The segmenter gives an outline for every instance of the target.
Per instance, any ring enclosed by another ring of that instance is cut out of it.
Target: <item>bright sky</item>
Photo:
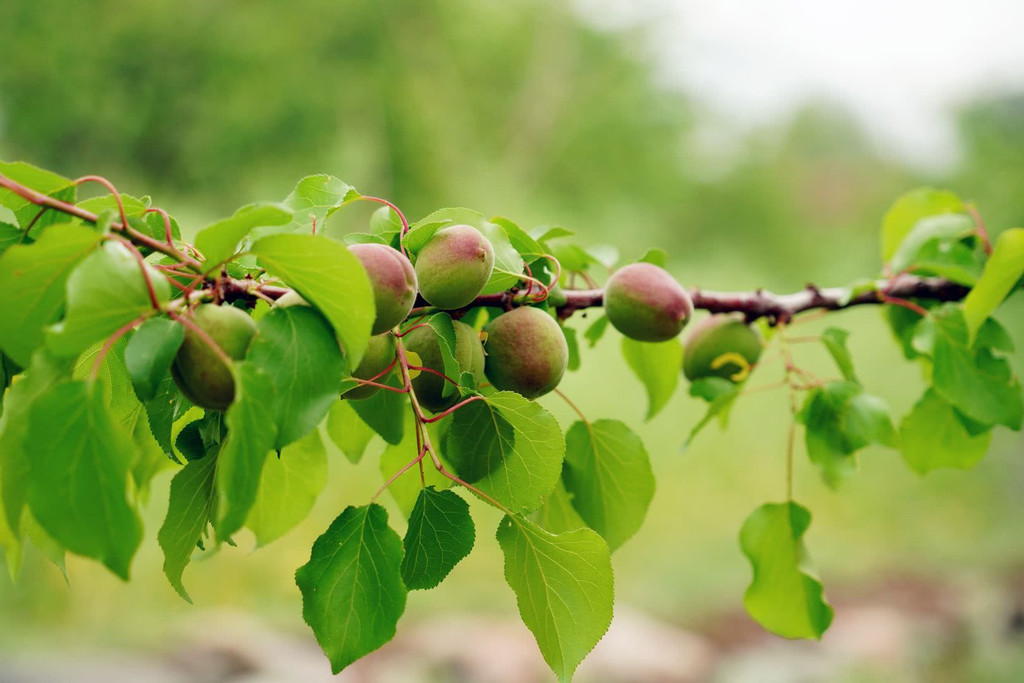
[[[742,125],[755,125],[785,114],[807,97],[825,96],[854,110],[882,148],[916,164],[941,166],[956,161],[956,137],[950,112],[960,102],[1001,89],[1024,88],[1024,0],[625,0],[576,0],[580,10],[601,25],[650,24],[654,40],[651,48],[669,83],[681,86],[715,114]]]

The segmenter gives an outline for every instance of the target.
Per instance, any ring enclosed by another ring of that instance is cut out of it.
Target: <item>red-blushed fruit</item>
[[[190,327],[186,327],[183,342],[177,353],[171,368],[172,376],[184,396],[197,406],[213,410],[226,410],[233,401],[235,393],[235,382],[230,368],[200,335]],[[257,325],[251,317],[241,310],[228,305],[203,304],[196,307],[191,314],[191,319],[195,326],[204,331],[228,357],[234,360],[243,359],[253,338],[257,332]]]
[[[677,336],[689,320],[693,310],[692,301],[683,287],[665,270],[652,264],[640,262],[628,265],[616,271],[607,282],[604,295],[604,307],[610,323],[619,331],[626,336],[639,341],[652,342],[666,341]]]
[[[445,373],[439,338],[431,326],[425,325],[412,330],[402,338],[405,348],[418,356],[422,367],[428,368],[435,372],[422,371],[412,381],[412,387],[420,404],[432,412],[440,412],[454,405],[460,399],[458,391],[446,397],[442,395],[447,381],[441,376]],[[459,321],[453,321],[456,343],[454,355],[462,372],[470,372],[476,377],[478,385],[484,381],[484,352],[478,333],[471,327]],[[452,377],[457,383],[460,377]]]
[[[430,238],[418,254],[415,267],[421,294],[428,303],[441,309],[452,310],[468,305],[480,294],[492,274],[494,263],[494,254],[492,245],[480,231],[470,225],[456,225],[441,229]]]
[[[360,261],[367,272],[373,289],[376,315],[371,334],[378,335],[395,327],[407,317],[414,304],[417,291],[417,278],[415,270],[406,256],[399,251],[383,244],[367,243],[351,245],[349,249]]]
[[[763,348],[761,336],[755,329],[746,324],[742,314],[720,314],[709,316],[696,324],[684,343],[683,373],[690,381],[711,376],[738,381],[744,379],[751,366],[757,363]]]
[[[494,387],[500,390],[514,391],[529,399],[533,399],[548,393],[558,385],[565,373],[568,361],[568,346],[562,329],[552,316],[537,307],[519,307],[496,317],[485,328],[486,376]]]
[[[396,345],[394,336],[390,334],[382,334],[371,337],[366,351],[363,357],[352,376],[359,379],[368,380],[383,384],[388,376],[376,377],[386,370],[396,359]],[[345,392],[342,397],[346,399],[357,400],[366,399],[378,392],[381,388],[371,385],[360,385]]]

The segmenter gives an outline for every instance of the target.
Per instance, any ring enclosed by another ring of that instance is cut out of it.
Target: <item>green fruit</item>
[[[455,358],[463,372],[471,372],[477,379],[478,383],[482,383],[484,378],[484,352],[477,331],[465,324],[458,321],[453,321],[456,339]],[[443,396],[444,387],[447,381],[442,377],[431,372],[421,371],[419,375],[412,380],[412,387],[420,404],[432,412],[440,412],[452,406],[458,401],[459,395],[458,391],[447,397]],[[417,328],[405,335],[403,342],[407,350],[418,355],[422,366],[443,374],[444,366],[440,346],[440,339],[429,325]],[[450,379],[458,381],[458,376]]]
[[[486,375],[496,389],[514,391],[531,400],[552,391],[560,382],[566,370],[568,361],[568,346],[562,329],[552,316],[537,308],[521,307],[500,315],[486,326]]]
[[[453,310],[470,304],[481,292],[492,274],[494,262],[493,245],[475,228],[468,225],[457,225],[438,230],[418,253],[415,269],[423,299],[432,305],[445,310]]]
[[[719,377],[739,381],[745,378],[749,367],[757,363],[763,348],[760,334],[753,328],[745,324],[742,314],[721,314],[709,316],[695,325],[685,344],[683,363],[683,374],[691,381],[705,377]]]
[[[693,309],[689,295],[667,271],[655,265],[641,262],[628,265],[616,271],[607,282],[604,295],[604,305],[607,316],[612,325],[625,336],[641,341],[650,342],[666,341],[677,336],[688,321]]]
[[[198,333],[190,327],[186,327],[183,343],[179,349],[171,368],[172,375],[181,392],[194,404],[200,407],[213,410],[226,410],[234,400],[235,384],[231,369]],[[228,305],[202,304],[194,309],[190,317],[195,326],[204,331],[215,344],[231,359],[240,360],[244,358],[251,341],[257,331],[257,325],[250,316],[241,310]]]
[[[371,334],[378,335],[391,329],[406,319],[415,302],[417,287],[417,274],[408,258],[399,251],[383,244],[366,243],[353,245],[348,248],[361,262],[369,277],[373,289],[376,311],[376,315]]]
[[[390,334],[383,334],[371,337],[366,351],[363,357],[352,376],[364,380],[371,380],[385,370],[396,358],[396,345],[394,336]],[[368,398],[378,392],[381,388],[370,385],[359,385],[342,394],[343,398],[357,400]],[[386,376],[372,380],[378,383],[384,383]]]

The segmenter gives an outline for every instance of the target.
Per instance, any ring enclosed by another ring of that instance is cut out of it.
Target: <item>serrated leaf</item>
[[[850,382],[859,383],[854,369],[852,357],[847,347],[848,331],[830,326],[822,333],[821,340],[836,363],[843,377]]]
[[[991,438],[990,428],[974,437],[957,416],[952,406],[933,389],[929,389],[903,419],[900,428],[900,439],[903,458],[912,469],[921,474],[942,468],[969,469],[978,463],[987,452]]]
[[[160,447],[169,458],[177,463],[177,457],[172,446],[171,435],[173,423],[184,414],[190,404],[179,391],[169,373],[160,381],[154,398],[144,403],[150,430]]]
[[[318,174],[302,178],[282,204],[293,211],[293,220],[287,226],[258,228],[252,231],[252,239],[285,232],[310,234],[315,220],[319,232],[328,216],[342,206],[361,197],[351,186],[337,178],[326,174]]]
[[[125,348],[125,364],[136,393],[141,401],[150,401],[156,397],[162,381],[168,374],[175,356],[184,339],[184,329],[181,324],[166,318],[153,318],[142,324],[135,332]]]
[[[528,260],[532,257],[540,256],[545,253],[544,249],[539,243],[517,224],[507,218],[497,217],[492,217],[490,222],[499,226],[503,229],[509,240],[513,248],[524,258]]]
[[[265,237],[254,244],[251,250],[272,275],[279,277],[315,306],[330,322],[345,351],[349,368],[357,367],[366,349],[376,312],[372,289],[365,270],[359,261],[346,247],[321,236],[288,234]]]
[[[606,543],[595,531],[585,528],[554,535],[523,518],[506,516],[498,526],[497,538],[505,559],[505,578],[515,593],[523,622],[533,633],[544,658],[560,681],[570,681],[578,665],[601,639],[611,623],[614,591],[610,552]]]
[[[243,525],[256,498],[267,453],[272,450],[276,437],[276,423],[274,385],[272,379],[257,366],[244,362],[236,365],[235,377],[236,389],[234,401],[226,413],[227,436],[219,455],[216,483],[219,501],[217,518],[214,522],[218,540],[225,541]]]
[[[675,339],[662,342],[641,342],[623,336],[622,343],[622,352],[630,368],[638,379],[644,384],[648,397],[648,410],[645,419],[650,420],[662,410],[671,398],[678,384],[683,356],[683,346]]]
[[[488,221],[483,221],[476,226],[491,244],[494,251],[494,267],[491,275],[481,294],[497,293],[507,290],[516,284],[522,276],[524,271],[524,262],[522,257],[512,244],[503,227]]]
[[[544,529],[556,535],[564,532],[583,528],[588,526],[573,506],[569,493],[565,490],[564,482],[560,480],[556,486],[547,497],[543,505],[530,518]]]
[[[882,261],[889,261],[895,253],[904,239],[921,219],[937,215],[962,213],[965,209],[963,202],[955,195],[949,192],[930,188],[920,188],[907,193],[900,197],[887,212],[883,220],[882,231]]]
[[[537,509],[555,485],[560,475],[565,446],[561,430],[554,418],[538,404],[528,400],[516,393],[504,391],[465,405],[453,414],[451,426],[447,434],[445,453],[461,477],[516,512]]]
[[[196,237],[195,246],[205,257],[210,270],[219,266],[235,254],[240,242],[252,229],[264,226],[277,226],[286,224],[292,221],[293,217],[292,209],[284,204],[274,203],[260,203],[243,207],[230,217],[216,222],[200,230]]]
[[[107,242],[91,254],[76,267],[67,280],[66,314],[64,320],[53,327],[47,334],[47,346],[60,355],[74,356],[93,344],[101,341],[129,322],[153,311],[145,280],[139,264],[125,246],[117,242]],[[147,264],[146,267],[158,302],[165,303],[170,300],[170,285],[161,273]]]
[[[964,302],[964,315],[970,339],[972,339],[982,324],[1009,294],[1024,274],[1024,229],[1016,228],[1004,232],[998,238],[980,279],[968,294]]]
[[[321,422],[338,396],[338,390],[346,369],[345,362],[330,326],[316,310],[305,305],[271,309],[258,323],[258,333],[254,338],[246,355],[246,362],[258,367],[273,381],[275,389],[274,421],[277,435],[273,446],[277,451],[305,436]]]
[[[356,464],[360,461],[368,445],[375,433],[359,416],[353,408],[350,401],[338,400],[333,403],[329,411],[326,425],[327,433],[337,448],[341,450],[349,461]]]
[[[120,222],[120,214],[117,201],[114,194],[107,194],[82,200],[75,205],[80,208],[98,214],[107,211],[113,211]],[[129,217],[140,216],[150,207],[151,203],[150,197],[137,198],[127,194],[122,193],[118,195],[124,207],[125,215]]]
[[[182,582],[182,575],[203,535],[208,523],[213,519],[217,498],[215,487],[217,464],[217,453],[215,449],[200,458],[191,460],[175,476],[171,482],[168,511],[165,520],[158,533],[158,542],[164,553],[163,570],[173,588],[186,602],[192,602]]]
[[[1021,387],[1006,359],[994,355],[988,348],[968,348],[968,329],[962,310],[956,306],[947,306],[930,316],[934,326],[934,345],[932,383],[937,392],[967,416],[984,424],[1000,424],[1019,431],[1024,418],[1024,402],[1021,395]]]
[[[409,525],[404,541],[405,554],[401,566],[403,580],[408,590],[429,589],[438,586],[457,564],[472,551],[475,540],[475,530],[467,502],[452,490],[439,491],[432,487],[422,489],[409,517]]]
[[[402,581],[400,566],[403,554],[401,538],[388,526],[385,508],[372,504],[364,507],[348,507],[313,544],[310,561],[296,572],[296,582],[303,597],[303,617],[331,662],[332,671],[336,674],[353,662],[378,648],[393,638],[398,620],[405,609],[407,590]]]
[[[99,560],[118,576],[127,581],[130,562],[142,539],[142,523],[134,505],[127,498],[129,472],[135,457],[131,438],[109,412],[99,385],[94,382],[72,381],[55,385],[36,398],[29,410],[29,426],[23,446],[30,462],[28,498],[33,515],[48,534],[70,551]]]
[[[22,367],[29,366],[33,350],[41,345],[43,338],[43,326],[54,321],[63,307],[65,300],[65,285],[72,271],[102,241],[102,235],[84,227],[69,224],[51,227],[33,244],[12,246],[0,258],[0,286],[5,296],[4,312],[0,317],[0,347]]]
[[[621,421],[604,419],[589,424],[577,420],[566,434],[566,451],[562,480],[571,498],[572,505],[589,527],[600,533],[613,551],[634,535],[643,522],[655,490],[655,482],[648,455],[639,437]]]
[[[327,482],[327,457],[325,448],[318,432],[314,430],[301,439],[285,448],[279,455],[273,452],[267,454],[261,477],[258,494],[247,518],[246,525],[256,536],[258,548],[264,546],[282,536],[306,518]]]
[[[741,549],[752,565],[753,579],[744,596],[744,604],[749,614],[768,631],[787,638],[820,638],[832,622],[833,610],[823,596],[822,585],[810,568],[803,537],[810,524],[811,516],[807,509],[794,502],[777,504],[765,504],[753,512],[744,522],[740,535]]]

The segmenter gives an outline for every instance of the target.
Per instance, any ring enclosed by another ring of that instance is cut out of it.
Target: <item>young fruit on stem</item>
[[[353,377],[364,380],[371,380],[383,384],[387,378],[380,375],[396,360],[396,345],[394,336],[390,334],[384,334],[371,337],[366,351],[362,359],[352,375]],[[352,388],[341,395],[346,399],[359,400],[368,398],[379,391],[380,387],[366,384]]]
[[[757,362],[760,357],[763,347],[761,336],[756,330],[745,323],[743,315],[738,313],[710,315],[696,324],[684,344],[683,373],[691,381],[705,377],[720,377],[738,382],[745,377],[749,368]]]
[[[458,390],[446,398],[443,393],[447,381],[444,377],[444,366],[439,337],[428,324],[414,329],[403,337],[403,344],[407,350],[416,354],[425,370],[412,380],[412,388],[420,404],[432,413],[440,412],[454,405],[460,398]],[[453,321],[456,339],[455,358],[463,372],[470,372],[477,378],[478,384],[484,381],[484,351],[477,332],[469,326],[458,321]],[[450,378],[458,382],[458,377]]]
[[[488,239],[474,227],[467,225],[454,225],[440,230],[431,237],[419,252],[415,267],[421,294],[428,303],[441,309],[452,310],[468,305],[480,294],[493,272],[494,258],[493,248]]]
[[[628,265],[616,271],[607,282],[604,294],[604,304],[607,316],[612,325],[625,336],[641,341],[650,342],[666,341],[677,336],[689,320],[693,310],[693,304],[687,292],[663,269],[652,264],[640,262]]]
[[[184,339],[172,365],[171,373],[181,392],[194,404],[200,407],[213,410],[226,410],[232,403],[235,393],[235,383],[231,369],[209,342],[213,342],[232,360],[242,360],[257,330],[256,324],[250,316],[241,310],[228,305],[203,304],[195,308],[191,317],[192,323],[209,336],[209,341],[190,327],[186,327]]]
[[[386,245],[369,243],[352,245],[348,249],[360,260],[368,275],[373,289],[376,311],[376,317],[371,332],[374,336],[394,328],[407,317],[415,302],[417,289],[417,276],[412,264],[404,254]]]
[[[500,315],[486,326],[486,376],[496,389],[514,391],[529,399],[534,399],[551,391],[559,384],[566,370],[568,361],[568,346],[562,329],[552,316],[538,308],[524,306]]]

